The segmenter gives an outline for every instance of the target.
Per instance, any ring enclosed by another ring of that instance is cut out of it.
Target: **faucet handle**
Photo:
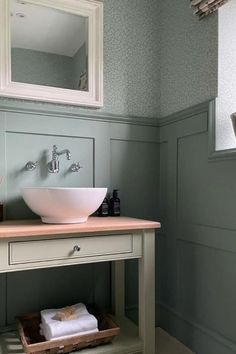
[[[73,172],[79,172],[80,169],[84,167],[83,166],[82,167],[78,161],[77,163],[73,163],[70,168],[70,171]]]
[[[31,171],[35,170],[39,163],[37,162],[39,161],[34,162],[32,161],[28,161],[25,166],[25,168],[27,171]]]

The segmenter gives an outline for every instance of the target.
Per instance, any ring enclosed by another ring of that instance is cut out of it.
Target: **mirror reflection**
[[[88,18],[48,7],[36,5],[26,1],[16,0],[11,0],[11,69],[12,81],[31,84],[41,85],[74,90],[88,91]]]

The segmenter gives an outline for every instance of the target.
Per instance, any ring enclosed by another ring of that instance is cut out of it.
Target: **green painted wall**
[[[207,104],[173,115],[173,121],[161,127],[161,166],[161,189],[165,192],[161,200],[161,209],[162,229],[157,248],[159,293],[158,302],[158,323],[169,332],[185,343],[197,354],[233,354],[236,350],[235,338],[236,314],[235,298],[236,294],[235,280],[236,258],[236,227],[234,209],[236,194],[234,178],[236,172],[235,156],[230,159],[214,155],[209,154],[208,146],[211,136],[208,128],[214,118]]]
[[[1,174],[6,175],[6,180],[0,191],[0,199],[5,199],[6,215],[7,219],[16,218],[28,218],[35,217],[26,206],[21,198],[20,189],[25,186],[76,186],[80,187],[93,186],[106,186],[111,190],[116,188],[120,189],[121,206],[123,215],[130,215],[153,219],[158,219],[158,210],[156,202],[153,198],[154,193],[158,199],[159,147],[158,141],[159,133],[159,127],[135,124],[89,119],[74,119],[74,117],[58,117],[56,113],[52,115],[46,112],[24,113],[10,109],[0,112],[0,135],[1,151],[0,168]],[[48,270],[13,273],[0,276],[0,326],[13,323],[16,314],[38,310],[45,307],[61,306],[81,300],[91,302],[95,302],[104,307],[110,307],[110,267],[108,262],[80,267],[57,268]],[[62,155],[59,175],[47,173],[46,164],[51,159],[52,144],[57,144],[60,149],[69,148],[71,152],[71,161],[67,161]],[[126,293],[127,305],[127,311],[132,311],[137,305],[137,295],[134,287],[129,286]],[[132,279],[133,284],[137,284],[137,267],[135,262],[127,262],[127,279]],[[39,161],[39,166],[35,171],[29,172],[24,169],[25,164],[28,160]],[[78,174],[69,172],[70,163],[81,161],[83,168]],[[29,301],[28,294],[34,294]],[[68,289],[63,292],[59,289]],[[139,195],[139,203],[136,202]]]

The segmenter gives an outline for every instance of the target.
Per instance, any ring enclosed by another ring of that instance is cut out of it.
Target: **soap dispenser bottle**
[[[0,222],[4,221],[3,220],[3,204],[0,200]]]
[[[109,204],[107,196],[104,199],[97,212],[97,215],[101,217],[109,216]]]
[[[4,206],[2,201],[1,200],[0,198],[0,222],[2,222],[4,218]],[[4,177],[2,176],[0,176],[0,188],[2,184],[3,183]]]
[[[111,199],[110,200],[110,215],[113,216],[120,216],[120,200],[118,196],[118,190],[116,189],[113,190],[113,195]]]

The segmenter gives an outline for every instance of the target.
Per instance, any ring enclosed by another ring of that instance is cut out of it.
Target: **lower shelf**
[[[138,335],[138,329],[131,321],[126,318],[119,319],[115,318],[120,327],[121,331],[118,337],[110,344],[105,345],[96,347],[91,349],[85,349],[72,353],[91,354],[137,354],[142,353],[142,343]],[[24,354],[17,332],[8,332],[0,335],[0,354]]]

